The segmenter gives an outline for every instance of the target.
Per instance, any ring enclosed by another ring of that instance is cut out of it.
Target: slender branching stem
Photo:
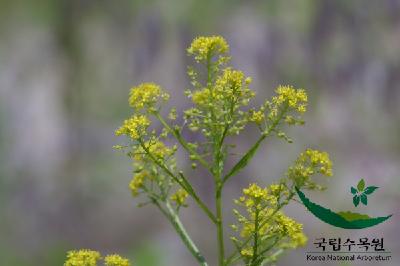
[[[153,202],[170,222],[179,236],[180,237],[187,248],[200,265],[204,266],[208,266],[207,261],[206,263],[205,259],[193,241],[190,237],[182,223],[178,215],[167,199],[165,202],[165,207],[161,206],[161,204],[157,201],[159,200],[154,199]]]
[[[195,156],[195,157],[200,163],[200,164],[211,172],[211,167],[210,167],[208,162],[203,159],[201,155],[200,155],[192,148],[190,146],[182,136],[180,132],[171,128],[171,127],[159,113],[160,112],[153,112],[156,117],[162,124],[175,138],[187,152],[191,155]]]
[[[261,228],[266,224],[274,217],[276,213],[282,209],[282,208],[288,204],[290,200],[294,197],[295,193],[292,188],[292,190],[289,193],[289,194],[286,200],[282,203],[278,205],[269,217],[269,218],[261,222],[258,226],[260,228]],[[233,262],[235,258],[246,245],[252,240],[253,236],[254,235],[252,235],[242,242],[240,246],[238,246],[236,250],[228,257],[225,263],[225,265],[229,265]]]
[[[182,173],[179,178],[170,171],[167,166],[166,166],[162,163],[156,158],[154,156],[149,150],[146,146],[143,141],[139,141],[141,146],[145,151],[152,161],[157,165],[167,174],[175,181],[184,189],[186,190],[189,195],[191,195],[194,200],[197,204],[207,215],[213,223],[217,223],[217,220],[215,216],[202,200],[200,198],[192,187],[189,182],[184,176]]]
[[[258,149],[263,140],[269,136],[275,129],[279,124],[282,118],[286,113],[288,109],[288,105],[286,103],[286,105],[283,109],[278,116],[268,128],[263,132],[259,138],[252,146],[242,157],[232,168],[222,179],[224,184],[231,177],[236,174],[243,168],[247,165],[249,160],[251,159]]]
[[[256,204],[255,218],[254,221],[254,235],[253,252],[253,257],[251,263],[252,266],[256,266],[256,261],[258,254],[257,255],[258,249],[258,243],[259,231],[258,233],[259,227],[259,210]]]

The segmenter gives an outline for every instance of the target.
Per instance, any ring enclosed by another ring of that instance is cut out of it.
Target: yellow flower
[[[270,239],[276,239],[275,247],[286,248],[295,248],[304,245],[307,239],[303,232],[302,224],[299,223],[287,216],[280,210],[282,202],[278,203],[279,199],[283,200],[284,196],[288,194],[288,190],[284,184],[273,184],[266,188],[262,188],[255,184],[250,184],[248,188],[243,189],[243,196],[234,202],[245,208],[247,215],[242,215],[236,210],[233,211],[238,221],[238,225],[233,225],[232,228],[239,232],[240,240],[235,237],[231,238],[235,241],[238,246],[242,245],[241,254],[244,259],[249,260],[254,259],[253,256],[261,256],[257,251],[253,254],[253,243],[257,234],[258,247],[258,251],[262,250],[266,247],[270,246]]]
[[[185,203],[188,196],[188,194],[184,189],[180,189],[170,197],[171,200],[175,202],[177,206],[186,206],[186,203]]]
[[[124,121],[123,125],[119,128],[117,129],[115,133],[117,136],[124,135],[128,136],[134,140],[138,139],[143,135],[145,134],[145,130],[149,127],[150,123],[150,121],[146,116],[142,115],[134,115],[134,116]]]
[[[144,143],[144,145],[151,155],[158,159],[164,159],[169,156],[173,155],[175,152],[177,147],[175,145],[171,148],[165,145],[162,141],[158,140],[151,140],[153,141],[148,141]],[[134,159],[137,161],[142,161],[144,158],[146,153],[142,146],[140,146],[136,149]]]
[[[198,62],[210,60],[213,55],[218,54],[223,54],[228,52],[229,48],[228,44],[223,37],[219,36],[211,36],[209,37],[199,37],[195,39],[187,50],[188,54],[195,56],[195,60]]]
[[[210,89],[206,88],[204,88],[204,89],[196,91],[193,93],[192,98],[193,103],[194,103],[200,106],[204,106],[211,103],[211,93]]]
[[[268,188],[272,195],[279,196],[283,195],[287,196],[289,193],[289,191],[287,187],[283,184],[270,184]]]
[[[250,117],[250,121],[255,122],[257,124],[261,124],[263,121],[265,117],[264,113],[261,111],[256,111],[252,112],[252,113]]]
[[[240,97],[243,92],[241,90],[243,86],[244,73],[242,71],[234,70],[230,68],[227,68],[223,70],[223,74],[216,80],[216,90],[221,92],[224,91],[230,94],[225,96],[231,96],[235,94],[235,91],[239,93],[238,97],[239,95]],[[223,96],[225,95],[221,95],[221,97]]]
[[[135,174],[132,179],[129,185],[129,187],[131,190],[132,194],[134,197],[138,195],[139,191],[139,189],[143,187],[144,181],[147,179],[152,179],[152,176],[146,171],[142,171],[140,172]]]
[[[64,266],[97,266],[97,263],[101,258],[100,252],[84,249],[80,250],[76,250],[70,251],[67,254],[67,259],[65,263],[64,262]]]
[[[104,261],[106,266],[129,266],[131,265],[128,259],[122,257],[116,254],[112,254],[114,255],[109,255],[105,257]]]
[[[245,257],[250,257],[250,259],[253,255],[253,249],[250,247],[246,248],[245,248],[241,250],[241,255]]]
[[[248,122],[249,112],[244,110],[243,107],[248,105],[251,99],[256,95],[248,86],[252,79],[246,78],[243,72],[229,68],[224,68],[214,81],[210,83],[205,87],[187,93],[197,107],[186,110],[184,118],[188,125],[189,129],[196,131],[201,128],[204,135],[208,138],[220,134],[231,135],[238,134],[242,130]],[[223,132],[227,127],[227,132]],[[211,131],[220,131],[216,132],[211,133]]]
[[[256,199],[261,198],[266,198],[267,194],[268,194],[267,189],[263,189],[256,184],[254,183],[247,188],[243,189],[243,194],[249,197],[256,198]]]
[[[305,187],[309,189],[321,189],[323,188],[311,180],[311,176],[317,173],[327,176],[332,176],[332,163],[327,152],[321,152],[317,150],[307,149],[305,152],[301,153],[295,163],[295,165],[289,168],[287,175],[298,187]]]
[[[164,100],[168,100],[169,96],[167,93],[162,90],[160,86],[154,83],[143,83],[138,86],[131,89],[129,97],[129,102],[130,106],[137,110],[140,110],[146,107],[152,108],[157,102],[161,97]]]
[[[306,92],[302,89],[295,89],[291,86],[279,86],[275,91],[277,95],[272,98],[272,102],[267,102],[267,106],[269,107],[270,111],[269,119],[274,119],[282,108],[286,108],[286,112],[293,110],[299,113],[299,114],[303,114],[306,110],[308,99]],[[286,122],[290,124],[294,124],[295,120],[290,116],[286,116]]]
[[[311,162],[311,165],[317,169],[320,173],[325,175],[328,176],[332,176],[332,163],[329,157],[329,154],[325,152],[321,152],[317,150],[307,149],[305,152],[300,155],[300,161],[305,162]]]
[[[301,105],[307,103],[307,95],[303,89],[299,89],[297,90],[295,89],[291,86],[279,86],[276,90],[277,96],[273,97],[273,102],[279,105],[285,102],[286,102],[290,105],[289,106],[293,108],[297,108]]]
[[[296,247],[305,246],[308,240],[307,236],[302,232],[300,233],[301,232],[294,234],[293,233],[291,237],[292,241],[292,242],[295,246]]]
[[[281,248],[283,246],[290,248],[296,248],[300,246],[304,246],[305,245],[307,241],[307,237],[305,236],[303,232],[303,228],[302,224],[299,223],[289,217],[288,217],[282,213],[278,213],[275,219],[279,226],[278,228],[284,236],[288,238],[285,242],[280,244]]]

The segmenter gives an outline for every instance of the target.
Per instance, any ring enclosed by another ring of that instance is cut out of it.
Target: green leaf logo
[[[363,191],[365,186],[365,183],[364,179],[362,179],[358,182],[357,187],[358,191]]]
[[[356,206],[357,207],[360,201],[360,197],[356,195],[356,196],[353,197],[353,202],[354,206]]]
[[[351,187],[350,191],[353,196],[353,203],[356,208],[359,205],[360,201],[365,205],[369,204],[368,203],[368,199],[367,195],[369,195],[373,193],[379,187],[373,186],[369,186],[365,188],[365,183],[364,179],[362,179],[358,182],[357,187],[358,188]]]
[[[365,194],[368,195],[372,194],[378,187],[374,186],[371,186],[367,187],[364,191]]]

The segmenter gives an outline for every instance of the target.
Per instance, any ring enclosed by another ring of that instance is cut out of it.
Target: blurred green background
[[[289,135],[295,140],[294,145],[271,139],[264,144],[259,154],[248,168],[229,183],[225,193],[227,224],[232,220],[230,206],[242,187],[253,181],[266,185],[282,176],[287,167],[304,148],[311,147],[328,151],[334,163],[334,178],[327,182],[329,188],[326,193],[309,193],[314,200],[335,209],[352,209],[350,189],[362,176],[367,183],[381,187],[370,199],[370,204],[358,210],[373,215],[395,214],[388,222],[367,230],[355,231],[336,229],[319,221],[294,202],[286,212],[303,224],[311,241],[306,248],[286,254],[277,265],[307,265],[304,252],[314,248],[312,242],[317,237],[384,237],[385,248],[393,253],[392,261],[381,265],[400,265],[399,225],[400,171],[400,0],[366,1],[328,1],[306,0],[302,1],[174,0],[143,1],[45,0],[39,1],[1,0],[0,8],[0,265],[10,266],[45,265],[63,265],[66,249],[91,248],[107,253],[117,252],[131,258],[137,266],[196,265],[170,226],[156,209],[149,207],[138,209],[127,188],[132,174],[129,160],[111,148],[120,141],[114,135],[114,130],[130,113],[127,100],[130,87],[145,81],[154,81],[166,88],[172,96],[171,103],[181,110],[189,105],[182,92],[190,84],[185,74],[188,60],[185,50],[196,35],[221,34],[230,43],[234,66],[253,78],[253,89],[258,93],[254,105],[270,96],[278,84],[289,84],[307,89],[310,95],[310,104],[305,127],[288,129]],[[216,254],[213,228],[196,207],[182,211],[184,222],[213,266]],[[210,205],[211,181],[199,171],[191,178]],[[238,152],[243,152],[259,132],[250,127],[241,138],[231,140],[238,145]],[[181,166],[186,167],[186,158],[181,158]]]

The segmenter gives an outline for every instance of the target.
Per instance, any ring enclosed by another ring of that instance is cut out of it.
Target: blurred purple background
[[[2,0],[0,7],[0,265],[62,265],[66,250],[77,248],[92,248],[107,253],[117,252],[131,258],[136,266],[196,265],[166,220],[152,207],[136,208],[137,200],[131,198],[128,186],[131,176],[131,162],[111,148],[120,141],[114,135],[114,130],[130,113],[127,99],[130,87],[145,81],[154,81],[166,88],[171,95],[171,104],[182,110],[191,104],[182,94],[189,84],[185,71],[189,60],[185,50],[196,35],[223,35],[230,44],[234,66],[253,78],[253,88],[258,96],[253,104],[260,104],[265,97],[270,97],[278,84],[287,84],[308,89],[310,101],[305,127],[286,129],[295,142],[291,144],[269,138],[249,167],[230,182],[225,192],[226,225],[232,221],[231,202],[250,181],[266,185],[282,176],[286,169],[303,149],[310,147],[328,151],[334,163],[334,177],[326,183],[329,187],[326,193],[308,193],[312,199],[337,210],[356,210],[373,215],[395,214],[389,221],[371,229],[356,231],[341,230],[322,223],[294,202],[285,212],[303,224],[310,240],[308,246],[285,255],[277,265],[307,265],[304,252],[314,248],[312,242],[317,237],[384,237],[384,246],[394,254],[392,261],[381,265],[399,265],[400,140],[400,0],[367,1],[227,1],[176,1],[120,1],[68,0],[20,1]],[[213,266],[216,254],[213,228],[196,206],[182,211],[185,224]],[[371,196],[368,207],[352,208],[350,189],[361,178],[381,188]],[[197,171],[191,177],[208,204],[212,203],[210,179]],[[246,150],[259,132],[250,127],[240,138],[231,139],[238,145],[238,152]],[[181,166],[188,168],[183,157]]]

